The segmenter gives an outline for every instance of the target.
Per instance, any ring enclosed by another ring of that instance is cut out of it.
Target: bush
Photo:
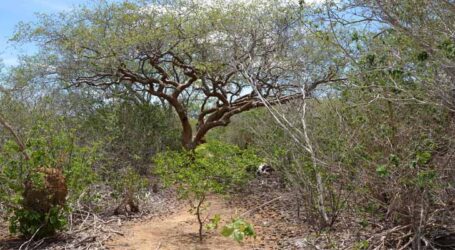
[[[40,212],[30,209],[16,209],[13,215],[10,219],[10,227],[9,229],[11,233],[15,233],[19,232],[23,235],[28,237],[33,236],[37,238],[41,238],[47,236],[55,234],[55,232],[64,228],[67,223],[65,214],[64,213],[65,211],[61,208],[63,207],[55,206],[48,211],[44,213]]]
[[[13,234],[18,232],[25,236],[30,236],[36,233],[35,237],[42,237],[50,235],[63,228],[66,223],[65,214],[87,186],[98,179],[91,167],[96,158],[96,147],[79,147],[74,140],[74,131],[66,132],[60,121],[49,121],[45,123],[38,121],[29,133],[26,147],[30,156],[30,160],[23,159],[16,144],[10,140],[4,144],[0,155],[0,178],[3,182],[0,188],[0,202],[6,205],[10,223],[10,230]]]

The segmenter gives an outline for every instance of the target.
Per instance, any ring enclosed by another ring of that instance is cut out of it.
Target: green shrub
[[[0,179],[3,183],[0,187],[0,202],[7,207],[7,214],[10,224],[10,232],[15,233],[20,233],[25,236],[30,236],[36,233],[36,238],[51,235],[65,226],[66,222],[65,216],[69,209],[87,187],[97,180],[97,176],[92,169],[92,165],[96,159],[97,152],[95,147],[81,147],[76,144],[74,130],[65,131],[61,120],[44,122],[38,121],[28,134],[29,138],[26,143],[27,151],[30,156],[29,161],[23,158],[14,142],[9,141],[3,145],[0,155]],[[46,184],[49,173],[45,172],[56,171],[55,177],[59,180],[59,194],[52,193],[56,190],[49,190]]]
[[[201,145],[193,152],[183,151],[184,152],[170,151],[160,154],[155,157],[155,172],[161,176],[162,180],[166,186],[175,185],[181,198],[191,201],[191,208],[194,210],[199,222],[199,236],[202,241],[202,231],[204,220],[200,217],[203,209],[203,203],[209,193],[223,194],[234,188],[242,186],[248,179],[250,175],[247,171],[247,167],[258,165],[261,161],[252,150],[243,150],[236,146],[222,143],[214,141]]]
[[[115,214],[130,213],[135,213],[140,212],[138,198],[137,200],[136,195],[146,188],[149,184],[149,180],[145,177],[140,175],[137,170],[131,167],[128,167],[111,173],[108,180],[109,184],[113,189],[112,196],[117,199],[122,199],[114,212]]]
[[[215,142],[211,142],[199,146],[194,152],[187,152],[169,151],[160,154],[155,157],[155,173],[161,176],[162,180],[166,186],[177,184],[179,193],[182,198],[188,198],[192,196],[198,200],[208,192],[219,193],[224,193],[228,190],[235,187],[240,186],[248,180],[249,174],[246,170],[248,166],[254,166],[259,164],[260,160],[252,150],[242,150],[237,146]]]
[[[13,215],[10,219],[10,225],[9,229],[11,233],[20,233],[25,236],[31,236],[35,235],[36,238],[39,238],[55,234],[55,232],[64,228],[67,223],[65,214],[65,210],[60,207],[56,206],[51,208],[51,210],[45,213],[40,212],[28,209],[18,209],[14,210]]]

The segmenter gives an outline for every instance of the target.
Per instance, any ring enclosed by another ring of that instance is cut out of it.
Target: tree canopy
[[[312,92],[319,84],[335,81],[336,68],[323,59],[331,54],[318,47],[317,42],[304,38],[312,35],[306,32],[299,6],[272,0],[265,5],[256,0],[248,3],[216,1],[211,4],[199,4],[186,1],[174,1],[164,4],[147,1],[112,3],[101,2],[90,8],[82,7],[66,15],[42,16],[37,24],[22,24],[19,28],[15,39],[19,41],[35,41],[40,44],[42,53],[46,55],[47,62],[61,80],[72,86],[89,85],[108,90],[113,88],[130,93],[140,99],[147,94],[165,101],[175,109],[182,126],[182,145],[189,150],[201,143],[207,131],[218,126],[226,126],[233,115],[264,105],[257,94],[267,99],[271,104],[282,103],[301,97],[301,87],[305,86],[306,92]],[[189,103],[197,104],[197,112],[189,113]],[[197,119],[195,131],[189,121],[192,116]]]

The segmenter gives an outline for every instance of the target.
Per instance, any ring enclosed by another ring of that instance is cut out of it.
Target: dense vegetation
[[[20,23],[11,41],[18,44],[31,42],[41,48],[36,55],[22,56],[19,66],[0,68],[0,211],[10,224],[10,231],[30,237],[44,237],[65,229],[68,215],[78,210],[105,211],[100,193],[109,189],[117,209],[126,204],[132,212],[140,209],[141,191],[155,189],[158,182],[177,189],[181,197],[190,200],[200,225],[199,234],[202,240],[201,206],[209,193],[223,194],[237,192],[253,177],[250,169],[265,161],[276,168],[307,219],[306,223],[320,230],[334,228],[344,216],[367,227],[380,224],[385,236],[356,242],[352,249],[397,248],[428,249],[440,247],[435,239],[455,233],[454,113],[455,109],[455,3],[450,0],[416,0],[386,1],[352,0],[308,4],[275,0],[270,1],[213,1],[209,4],[189,1],[128,1],[113,3],[102,1],[58,15],[38,15],[36,24]],[[239,218],[225,228],[226,235],[239,239],[235,225],[254,235],[250,225]],[[391,233],[403,231],[398,238]]]

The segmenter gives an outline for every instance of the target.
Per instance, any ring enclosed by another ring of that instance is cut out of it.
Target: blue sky
[[[90,0],[0,0],[0,57],[3,61],[4,64],[9,66],[17,64],[17,58],[18,54],[31,53],[34,51],[33,46],[28,45],[17,48],[8,43],[8,38],[13,34],[15,25],[21,21],[27,22],[36,20],[34,13],[57,13],[63,11],[69,10],[74,6],[88,2]]]

